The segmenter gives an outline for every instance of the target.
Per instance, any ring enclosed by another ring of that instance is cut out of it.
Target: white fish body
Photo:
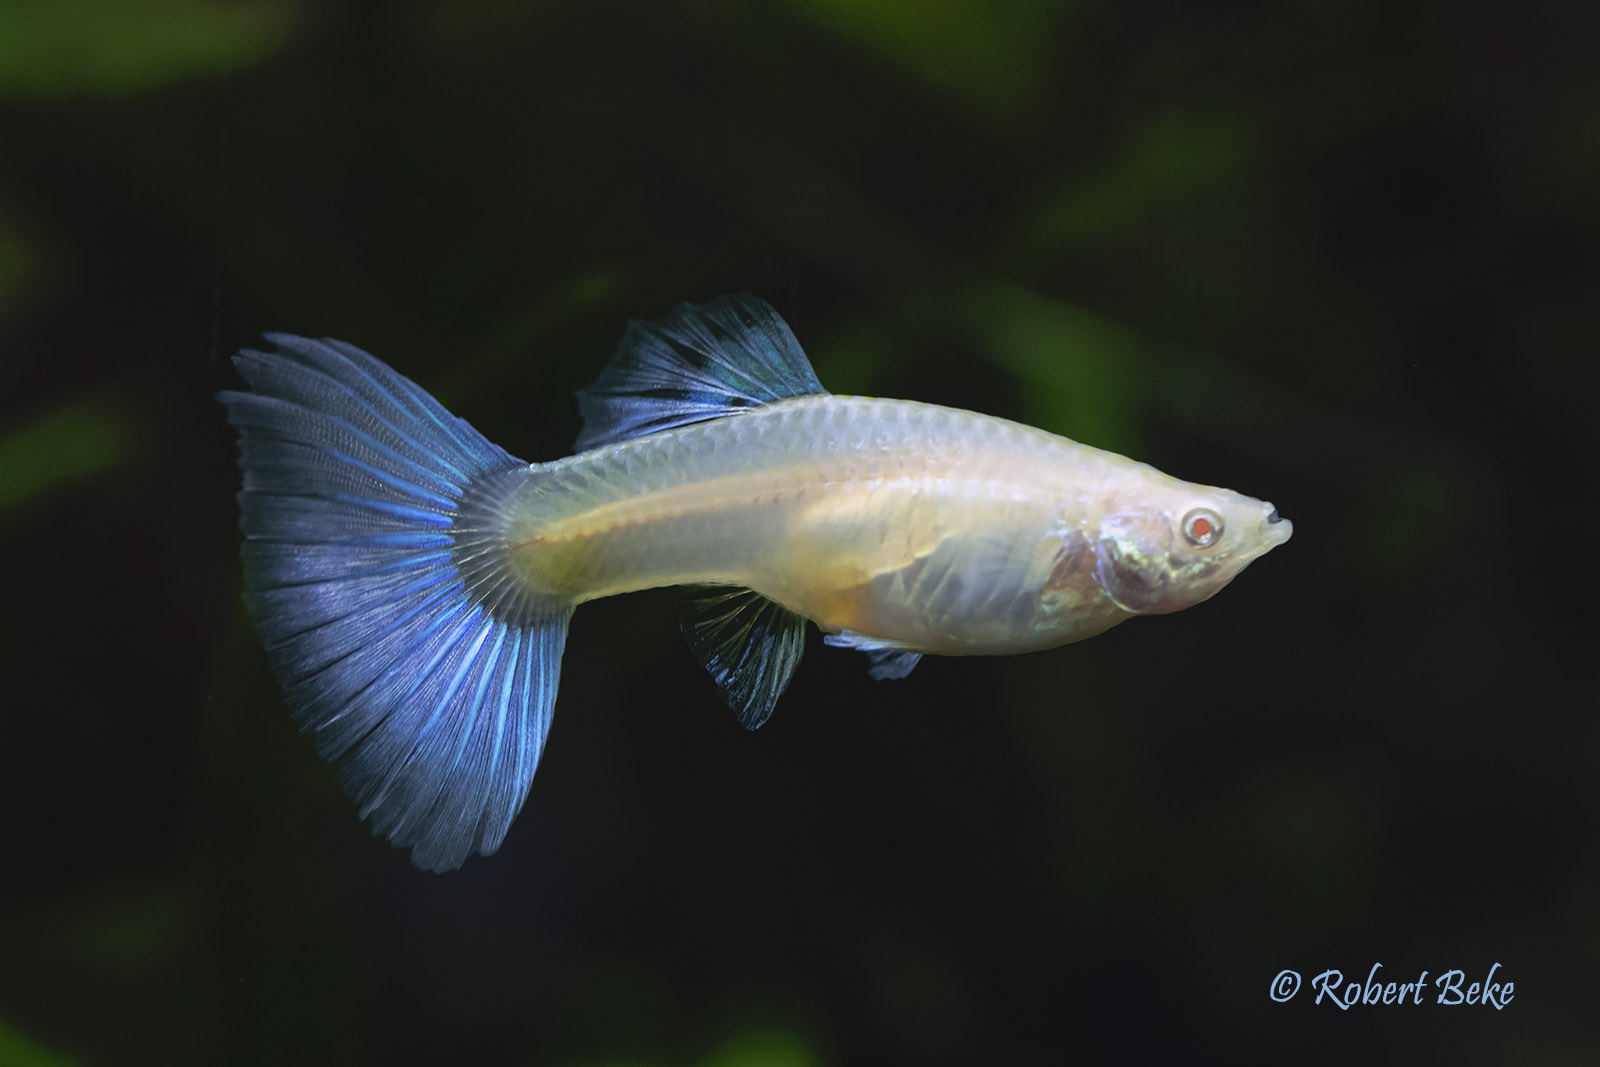
[[[712,584],[751,589],[833,633],[849,633],[907,650],[945,654],[1009,653],[1045,648],[1091,636],[1137,613],[1178,610],[1214,594],[1254,557],[1288,538],[1292,528],[1266,505],[1226,490],[1180,482],[1146,465],[1007,420],[911,401],[815,395],[777,401],[740,415],[651,434],[516,472],[506,510],[505,534],[528,586],[569,604],[664,585]],[[1154,598],[1100,566],[1103,540],[1111,530],[1119,552],[1139,537],[1138,551],[1162,564]],[[1234,535],[1199,550],[1174,537],[1184,516],[1197,508],[1209,508]]]
[[[291,701],[381,831],[413,849],[418,865],[445,870],[497,847],[527,790],[549,721],[568,618],[585,601],[658,586],[703,586],[684,632],[747,727],[764,723],[800,659],[805,619],[818,624],[832,642],[868,652],[875,677],[904,677],[924,654],[1018,653],[1087,638],[1137,614],[1172,612],[1205,600],[1293,531],[1270,505],[1228,490],[1183,482],[1141,463],[1000,418],[910,401],[833,396],[822,391],[787,327],[767,306],[746,296],[690,307],[659,323],[634,323],[604,375],[580,396],[586,421],[577,456],[525,465],[491,445],[407,380],[350,346],[278,336],[279,354],[243,352],[236,361],[256,391],[222,395],[241,431],[245,487],[240,495],[252,611]]]

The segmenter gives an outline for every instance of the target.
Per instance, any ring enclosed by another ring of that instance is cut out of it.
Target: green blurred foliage
[[[1051,34],[1078,3],[1056,4],[1012,0],[784,0],[798,14],[951,97],[995,117],[1013,114],[1031,104],[1044,84]]]
[[[297,18],[298,5],[287,0],[9,0],[0,7],[0,97],[113,96],[135,93],[188,78],[240,69],[265,59],[286,40]]]
[[[1187,108],[1176,108],[1165,113],[1155,114],[1114,147],[1095,174],[1069,175],[1041,203],[1031,204],[1018,223],[1026,242],[1016,251],[1029,256],[1091,238],[1125,231],[1131,225],[1145,222],[1155,209],[1194,197],[1205,188],[1255,164],[1258,151],[1247,128],[1245,114],[1210,115]]]
[[[821,1067],[823,1061],[814,1050],[796,1035],[782,1030],[770,1029],[754,1029],[732,1035],[710,1054],[700,1061],[700,1067]]]
[[[0,520],[52,489],[99,475],[138,459],[138,432],[135,422],[113,404],[95,397],[69,400],[14,426],[0,427]]]
[[[79,1061],[47,1047],[32,1039],[20,1029],[0,1016],[0,1067],[67,1067]]]
[[[1135,332],[1087,309],[1008,286],[999,286],[974,300],[970,313],[974,331],[992,362],[1019,383],[1025,408],[1022,420],[1070,437],[1127,454],[1139,455],[1141,442],[1135,426],[1145,402],[1138,388],[1149,372],[1142,354],[1143,344]]]
[[[4,212],[0,209],[0,322],[4,322],[8,309],[23,293],[27,277],[33,268],[33,255]]]

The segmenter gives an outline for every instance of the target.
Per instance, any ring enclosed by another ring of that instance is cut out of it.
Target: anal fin
[[[804,618],[751,590],[710,588],[691,598],[685,605],[682,629],[693,654],[710,673],[742,726],[753,731],[765,723],[799,663],[804,649]]]

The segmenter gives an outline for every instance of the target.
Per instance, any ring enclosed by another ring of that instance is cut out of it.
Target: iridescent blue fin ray
[[[825,393],[803,351],[784,320],[765,302],[748,294],[718,297],[703,305],[679,304],[668,318],[657,321],[630,321],[612,358],[595,382],[577,394],[584,423],[575,448],[582,451],[645,434],[734,414],[787,397]]]
[[[855,649],[866,653],[869,658],[869,676],[876,680],[895,680],[907,677],[922,658],[922,654],[908,649],[891,642],[869,637],[848,630],[837,634],[824,635],[824,643],[830,646]]]
[[[752,731],[763,725],[790,681],[804,651],[805,619],[750,589],[703,589],[685,605],[682,627],[692,652],[711,674],[741,725]]]
[[[571,606],[529,595],[511,571],[504,532],[509,492],[527,476],[529,467],[489,442],[410,381],[352,345],[270,333],[276,352],[242,351],[234,362],[253,391],[219,394],[241,436],[242,490],[239,495],[248,607],[301,727],[315,735],[320,753],[337,762],[342,783],[378,832],[411,851],[417,866],[443,872],[498,848],[525,798],[548,731]]]

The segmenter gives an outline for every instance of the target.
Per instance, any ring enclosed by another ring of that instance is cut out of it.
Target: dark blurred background
[[[1600,1062],[1600,881],[1593,625],[1597,447],[1591,373],[1600,246],[1600,17],[1592,4],[901,0],[365,3],[300,0],[11,0],[0,7],[0,654],[6,684],[0,735],[0,1064],[438,1061],[573,1065],[1303,1061],[1585,1064]],[[381,355],[520,457],[565,455],[579,426],[573,392],[597,374],[627,320],[738,289],[763,294],[788,317],[829,389],[957,404],[1021,420],[1277,503],[1297,533],[1211,603],[1043,654],[926,662],[904,683],[872,683],[863,656],[813,646],[770,724],[744,733],[681,643],[668,592],[598,602],[576,615],[545,765],[502,853],[441,878],[370,835],[287,714],[241,607],[233,438],[211,393],[235,383],[225,357],[269,328],[340,337]],[[1430,972],[1424,1004],[1336,1009],[1309,987],[1329,967],[1359,982],[1376,962],[1395,981]],[[1457,967],[1478,981],[1498,962],[1516,997],[1505,1009],[1434,1004],[1433,977]],[[1284,968],[1307,983],[1288,1004],[1267,995]]]

